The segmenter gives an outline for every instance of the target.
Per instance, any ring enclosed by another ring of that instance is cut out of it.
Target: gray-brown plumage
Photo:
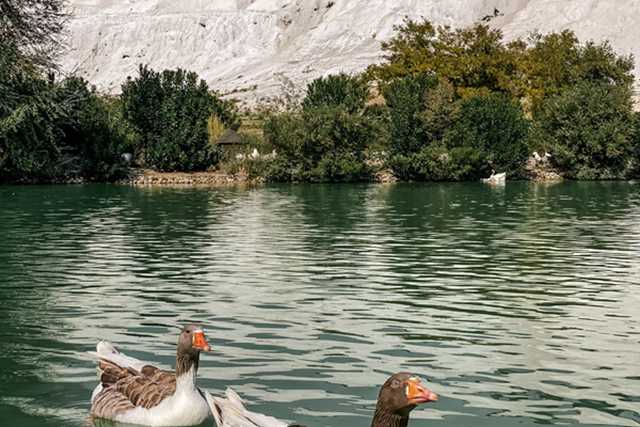
[[[93,393],[91,413],[92,417],[149,425],[193,425],[203,421],[201,415],[204,407],[205,419],[209,412],[206,402],[195,385],[195,376],[198,368],[200,351],[211,351],[202,331],[196,325],[189,325],[183,329],[178,340],[176,359],[176,372],[166,371],[126,356],[119,352],[109,344],[103,342],[98,345],[95,355],[99,358],[100,384]],[[166,414],[174,419],[165,423]],[[193,400],[193,408],[188,407]],[[180,394],[180,398],[173,397]]]

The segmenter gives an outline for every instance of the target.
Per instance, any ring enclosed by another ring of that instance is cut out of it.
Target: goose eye
[[[400,386],[400,382],[399,381],[394,379],[391,384],[392,388],[398,388]]]
[[[191,332],[188,328],[185,332],[188,334],[191,333]]]

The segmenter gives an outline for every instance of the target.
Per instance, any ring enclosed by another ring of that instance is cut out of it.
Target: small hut
[[[225,157],[230,158],[245,151],[247,144],[236,131],[232,129],[228,129],[221,135],[217,142],[221,147]]]

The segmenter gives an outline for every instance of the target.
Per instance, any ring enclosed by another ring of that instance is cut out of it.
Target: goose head
[[[201,327],[193,324],[184,327],[181,332],[178,339],[178,354],[198,355],[202,351],[207,352],[211,351],[211,347],[207,341],[204,332]]]
[[[409,413],[420,404],[436,401],[438,400],[438,396],[424,385],[420,377],[410,373],[400,372],[389,377],[380,390],[377,406],[379,410],[404,417],[408,417]]]

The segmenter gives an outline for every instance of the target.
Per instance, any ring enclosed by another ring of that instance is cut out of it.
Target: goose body
[[[121,353],[109,343],[103,341],[97,345],[96,352],[91,354],[98,358],[98,367],[100,375],[100,382],[93,391],[91,399],[91,414],[94,418],[111,420],[122,423],[152,426],[191,426],[200,424],[210,416],[210,409],[204,394],[196,385],[196,377],[200,350],[208,351],[209,347],[205,340],[202,331],[195,327],[191,326],[184,329],[179,338],[175,372],[166,371]]]
[[[492,174],[489,178],[484,178],[483,177],[482,182],[492,185],[504,185],[506,182],[506,173],[501,173],[497,174],[493,173]]]

